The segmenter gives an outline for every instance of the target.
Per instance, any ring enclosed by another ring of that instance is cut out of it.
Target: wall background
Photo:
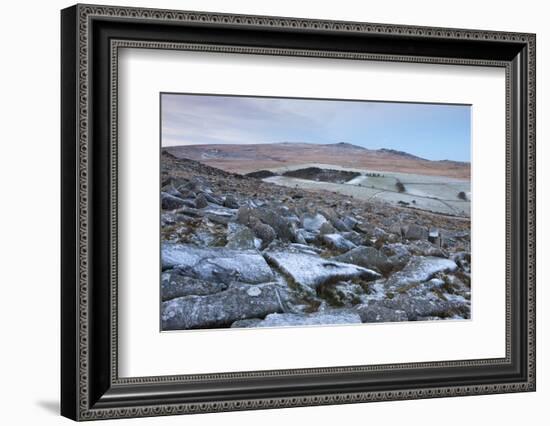
[[[53,425],[70,423],[58,416],[59,392],[59,139],[59,11],[73,2],[53,0],[48,2],[28,1],[3,4],[1,32],[0,101],[2,121],[0,125],[0,186],[4,201],[0,208],[0,317],[1,330],[0,369],[1,418],[6,425],[29,424]],[[545,3],[536,0],[466,1],[446,3],[431,0],[371,2],[344,0],[336,2],[273,0],[254,2],[250,0],[159,0],[122,0],[116,1],[102,0],[102,4],[108,4],[359,21],[532,32],[537,33],[538,185],[538,389],[536,393],[306,408],[148,419],[109,421],[101,424],[141,424],[234,425],[315,423],[321,425],[331,425],[345,421],[378,424],[395,424],[422,425],[435,422],[448,426],[476,424],[482,419],[498,425],[511,425],[524,423],[543,424],[548,412],[546,406],[550,398],[550,376],[548,343],[550,339],[549,292],[546,286],[550,274],[544,263],[550,258],[549,233],[550,201],[548,196],[550,151],[546,143],[549,127],[545,119],[550,113],[547,77],[550,73],[550,29],[547,25]]]

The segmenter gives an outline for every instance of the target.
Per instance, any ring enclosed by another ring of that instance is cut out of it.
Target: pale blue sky
[[[201,144],[243,144],[284,142],[329,143],[346,142],[371,149],[388,148],[407,152],[414,155],[432,160],[443,160],[470,161],[471,120],[470,115],[470,106],[460,105],[351,101],[199,95],[177,94],[162,94],[162,146]]]

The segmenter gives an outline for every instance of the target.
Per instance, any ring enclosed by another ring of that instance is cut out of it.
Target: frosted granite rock
[[[412,284],[430,280],[436,273],[454,271],[457,269],[457,265],[453,260],[437,257],[433,257],[413,256],[402,270],[393,274],[386,282],[386,288],[398,288],[407,286]]]
[[[335,250],[343,251],[347,251],[352,249],[356,247],[356,245],[339,234],[337,232],[332,234],[324,234],[321,238],[324,243],[331,248]]]
[[[417,297],[415,298],[408,295],[400,295],[392,299],[383,302],[385,307],[406,312],[408,319],[412,321],[418,320],[423,317],[427,317],[436,316],[441,318],[456,317],[457,315],[465,318],[469,317],[470,307],[469,302],[462,300],[444,300],[439,298],[433,294],[428,294],[427,297],[421,298]]]
[[[194,207],[194,203],[188,200],[185,200],[178,197],[170,194],[166,192],[161,192],[161,205],[162,209],[167,210],[173,210],[178,209],[184,207]]]
[[[380,274],[372,270],[354,265],[328,260],[312,254],[303,252],[292,248],[282,248],[264,252],[266,259],[278,267],[284,275],[291,278],[296,283],[300,285],[315,288],[325,283],[334,282],[356,278],[361,278],[368,281],[380,278]]]
[[[267,315],[263,321],[262,319],[238,321],[232,324],[232,328],[257,327],[276,327],[299,326],[324,325],[349,324],[361,324],[361,318],[359,314],[351,310],[340,309],[328,311],[306,314],[284,313],[275,313]]]
[[[407,321],[408,319],[407,313],[403,310],[399,309],[392,309],[385,306],[381,303],[375,301],[368,304],[355,305],[355,309],[361,318],[362,322],[367,323],[392,322]]]
[[[331,258],[336,261],[353,264],[367,268],[374,269],[382,272],[392,268],[389,262],[387,256],[375,248],[371,247],[359,246],[341,255]]]
[[[287,289],[276,283],[255,284],[257,285],[234,283],[226,290],[219,293],[202,296],[189,296],[176,298],[162,303],[161,310],[161,316],[162,330],[178,330],[203,328],[227,327],[236,321],[253,318],[262,318],[271,313],[283,312],[285,303],[288,299]]]
[[[426,240],[419,240],[411,243],[408,247],[409,251],[414,255],[423,256],[444,257],[448,257],[448,254],[442,248],[438,247],[430,242]]]
[[[410,240],[427,240],[428,238],[428,230],[426,227],[417,225],[415,224],[410,224],[405,227],[404,236],[404,238]]]
[[[242,225],[232,222],[231,221],[228,225],[227,242],[226,247],[230,249],[255,249],[256,247],[255,236],[252,230],[246,226]]]
[[[161,295],[163,301],[191,295],[204,295],[217,293],[227,289],[228,285],[222,282],[213,282],[205,281],[180,274],[176,271],[171,270],[162,273],[161,278]]]
[[[238,250],[216,247],[204,248],[186,244],[163,243],[161,247],[161,257],[163,270],[175,268],[185,274],[202,280],[227,282],[236,281],[247,283],[258,283],[267,282],[273,280],[273,272],[262,256],[257,250]]]
[[[315,232],[319,232],[319,231],[323,224],[327,223],[326,218],[320,214],[314,214],[316,215],[305,214],[302,216],[301,221],[302,226],[306,231]]]

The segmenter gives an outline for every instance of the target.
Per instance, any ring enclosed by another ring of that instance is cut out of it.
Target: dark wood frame
[[[237,410],[526,391],[535,391],[535,36],[530,34],[252,16],[81,5],[63,9],[61,16],[62,79],[62,142],[61,146],[62,176],[61,394],[61,414],[79,420]],[[330,367],[320,369],[284,370],[191,376],[119,378],[117,371],[116,203],[117,199],[116,148],[116,122],[117,48],[134,47],[228,51],[239,53],[328,57],[356,60],[383,60],[505,67],[507,79],[507,175],[507,239],[507,349],[505,358],[496,359],[368,366]]]

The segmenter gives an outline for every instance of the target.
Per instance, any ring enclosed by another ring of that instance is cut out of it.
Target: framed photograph
[[[73,420],[133,417],[529,391],[535,391],[535,34],[84,5],[77,5],[61,11],[62,85],[62,369],[61,412]]]

